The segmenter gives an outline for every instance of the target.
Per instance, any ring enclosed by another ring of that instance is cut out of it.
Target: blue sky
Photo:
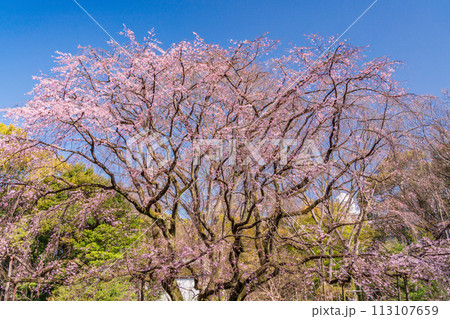
[[[181,40],[192,40],[194,31],[209,42],[224,44],[230,39],[241,40],[254,38],[268,32],[270,37],[281,40],[285,44],[292,42],[300,45],[304,43],[304,35],[314,33],[326,36],[341,34],[374,0],[370,0],[262,1],[181,1],[105,0],[77,0],[118,42],[123,41],[118,34],[122,29],[124,24],[135,32],[138,38],[143,38],[152,27],[165,48]],[[56,50],[75,53],[79,44],[106,47],[107,35],[71,0],[14,0],[16,1],[0,1],[0,108],[23,104],[34,83],[30,76],[39,74],[40,70],[47,73],[53,64],[53,55]],[[450,0],[419,0],[379,0],[367,13],[344,37],[357,45],[370,45],[369,57],[384,55],[403,61],[407,64],[397,75],[398,80],[407,81],[405,85],[410,91],[421,94],[439,94],[441,89],[450,87]]]

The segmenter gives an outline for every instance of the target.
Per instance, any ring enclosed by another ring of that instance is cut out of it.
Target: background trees
[[[382,245],[391,232],[384,221],[407,216],[410,212],[405,206],[404,183],[399,186],[399,176],[408,180],[408,192],[415,188],[411,165],[404,164],[408,159],[405,144],[416,150],[424,127],[420,98],[407,96],[392,78],[396,63],[384,57],[366,61],[362,49],[343,42],[330,51],[325,50],[331,42],[313,36],[312,47],[291,49],[286,55],[271,60],[265,57],[278,44],[265,37],[232,44],[227,48],[207,44],[199,37],[192,43],[183,41],[164,52],[152,35],[140,45],[130,30],[124,30],[130,44],[107,51],[85,48],[79,55],[59,54],[53,76],[40,76],[27,106],[10,110],[9,115],[22,120],[26,136],[16,136],[22,153],[31,148],[34,154],[52,154],[54,160],[46,162],[47,176],[31,189],[36,200],[30,209],[37,209],[41,214],[73,212],[66,225],[78,228],[65,239],[75,272],[67,274],[66,288],[77,278],[96,277],[107,282],[126,277],[140,299],[146,298],[143,287],[158,294],[160,288],[173,300],[183,299],[176,278],[183,276],[194,278],[199,300],[242,300],[254,298],[290,299],[299,298],[341,298],[345,289],[359,291],[359,298],[384,298],[395,294],[395,273],[388,268],[392,266],[418,268],[411,259],[421,259],[420,268],[432,257],[435,278],[446,278],[448,254],[444,238],[436,232],[444,231],[448,214],[430,213],[442,219],[433,220],[424,203],[419,220],[411,221],[410,230],[421,235],[409,238],[406,244],[418,244],[401,250],[408,258],[402,259]],[[436,231],[434,239],[444,242],[416,243],[429,234],[418,229]],[[49,235],[48,243],[58,248],[61,237]],[[449,185],[435,184],[434,195]],[[52,229],[61,234],[60,223],[55,223]],[[97,279],[87,289],[101,286]],[[291,280],[299,283],[300,289],[294,289]],[[147,226],[135,233],[137,225]]]
[[[445,92],[442,99],[428,97],[423,99],[419,102],[420,112],[416,111],[410,125],[417,128],[414,137],[398,152],[394,153],[387,159],[378,173],[378,184],[377,191],[379,195],[380,205],[379,211],[384,211],[387,215],[391,230],[408,243],[425,234],[433,239],[449,238],[448,226],[449,196],[449,138],[448,129],[449,117],[447,96]]]

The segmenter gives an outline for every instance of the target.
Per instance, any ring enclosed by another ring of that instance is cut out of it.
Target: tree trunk
[[[176,279],[169,279],[165,280],[161,283],[163,288],[169,296],[170,297],[172,301],[182,301],[184,300],[180,290],[177,283]]]
[[[4,302],[9,300],[9,296],[11,289],[12,287],[13,289],[13,284],[11,281],[12,272],[14,256],[13,256],[11,257],[10,258],[9,263],[7,277],[8,275],[8,280],[5,286]]]
[[[407,281],[407,276],[404,276],[403,281],[404,279],[404,284],[405,294],[406,300],[409,301],[409,293]]]
[[[138,301],[144,301],[145,299],[144,295],[145,281],[143,279],[139,279],[138,284]]]

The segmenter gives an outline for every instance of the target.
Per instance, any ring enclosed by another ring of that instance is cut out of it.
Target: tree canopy
[[[85,47],[77,55],[59,53],[52,75],[36,77],[37,83],[26,106],[9,109],[7,115],[22,122],[21,128],[0,126],[1,138],[1,282],[3,299],[36,299],[155,300],[165,293],[171,300],[183,300],[177,278],[192,278],[198,300],[314,300],[352,298],[371,300],[399,298],[402,292],[406,298],[448,299],[449,258],[448,173],[448,113],[444,99],[409,94],[392,78],[398,63],[385,57],[366,59],[363,49],[344,41],[327,51],[333,40],[312,36],[310,47],[291,47],[285,55],[274,57],[278,43],[264,36],[252,41],[233,42],[227,47],[207,43],[197,36],[193,42],[182,41],[163,51],[152,33],[140,44],[131,30],[123,30],[129,44],[122,46],[112,43],[110,51]]]

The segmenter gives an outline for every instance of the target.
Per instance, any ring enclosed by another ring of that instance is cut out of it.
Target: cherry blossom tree
[[[66,162],[80,162],[93,167],[105,182],[89,181],[73,183],[61,177],[55,189],[38,193],[41,199],[59,192],[82,194],[87,188],[93,193],[82,201],[87,210],[95,210],[104,200],[105,193],[124,198],[149,224],[146,240],[128,249],[125,258],[119,258],[104,271],[95,272],[95,276],[106,280],[115,274],[127,274],[140,283],[140,300],[146,285],[161,289],[173,300],[184,299],[175,279],[182,276],[193,277],[198,300],[245,300],[269,290],[278,281],[287,276],[304,273],[310,285],[326,283],[343,289],[355,284],[376,298],[373,278],[381,285],[387,273],[381,252],[369,250],[374,238],[368,234],[375,207],[373,177],[386,157],[396,151],[408,132],[408,123],[414,103],[391,77],[398,63],[384,57],[368,60],[364,57],[364,49],[342,42],[329,49],[334,40],[311,36],[312,47],[293,47],[282,57],[269,58],[279,43],[264,36],[253,41],[232,42],[228,48],[206,43],[198,35],[193,42],[181,42],[164,51],[151,32],[141,45],[130,30],[125,29],[128,44],[122,47],[112,42],[110,51],[85,47],[76,55],[59,53],[52,75],[36,77],[37,83],[26,106],[9,110],[8,115],[22,122],[27,141],[35,149],[49,152]],[[436,251],[436,267],[444,265],[447,257],[445,249]],[[370,257],[378,263],[368,268]],[[302,296],[307,296],[310,288],[306,286]]]

